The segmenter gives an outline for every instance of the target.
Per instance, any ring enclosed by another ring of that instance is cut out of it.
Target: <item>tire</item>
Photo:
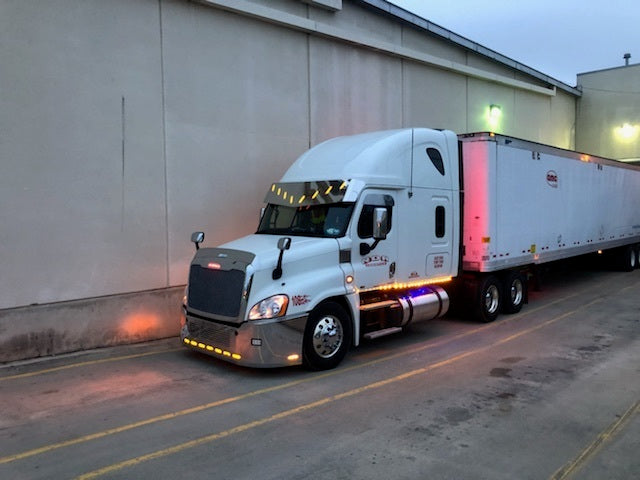
[[[491,275],[483,277],[479,280],[475,302],[475,319],[481,322],[486,323],[494,321],[500,313],[502,300],[503,289],[500,281],[495,275]]]
[[[322,303],[312,311],[307,322],[303,339],[303,365],[312,370],[326,370],[334,368],[342,361],[350,346],[352,337],[351,319],[345,311],[339,304],[332,302]]]
[[[637,266],[637,255],[634,246],[630,245],[624,246],[626,247],[621,247],[618,251],[619,266],[620,270],[627,272],[634,270]]]
[[[526,291],[527,287],[525,277],[518,271],[511,271],[506,274],[504,281],[504,285],[502,306],[502,310],[504,313],[511,314],[519,312],[526,300]]]
[[[640,245],[636,245],[635,248],[636,263],[635,266],[636,269],[640,269]]]

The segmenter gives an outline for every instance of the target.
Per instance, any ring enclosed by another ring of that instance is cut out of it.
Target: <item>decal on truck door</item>
[[[382,255],[372,255],[366,257],[362,259],[362,263],[363,263],[365,267],[371,267],[384,266],[388,264],[389,260],[388,256]]]
[[[558,175],[555,171],[551,170],[547,172],[546,176],[546,180],[549,186],[553,188],[557,188],[558,186]]]

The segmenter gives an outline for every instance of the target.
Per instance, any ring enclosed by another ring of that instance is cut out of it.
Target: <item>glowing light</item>
[[[276,184],[273,184],[271,188],[271,191],[274,192],[275,192],[276,188]]]
[[[314,200],[318,197],[319,193],[318,189],[312,196],[312,200]]]
[[[347,186],[347,181],[343,181],[339,188],[339,190],[344,190]]]
[[[591,157],[588,155],[584,154],[580,156],[580,160],[584,162],[589,162]]]
[[[154,330],[158,328],[160,323],[158,316],[154,314],[145,312],[136,312],[122,319],[119,325],[120,334],[130,337],[139,338],[143,338],[151,334]]]
[[[289,361],[295,361],[299,360],[300,357],[299,354],[292,354],[287,357],[288,362]]]
[[[640,132],[640,126],[636,125],[633,125],[629,123],[624,123],[622,126],[615,128],[615,133],[618,138],[623,141],[628,141],[633,140],[638,137],[638,135]]]
[[[351,275],[347,275],[345,279],[345,281],[348,285],[349,284],[353,283],[354,279],[355,278]]]
[[[398,290],[402,290],[414,288],[428,285],[439,284],[449,282],[453,279],[450,275],[446,277],[439,277],[428,279],[410,282],[395,282],[391,284],[387,284],[365,289],[358,289],[358,292],[381,291]]]
[[[282,189],[280,188],[277,189],[277,194],[278,196],[281,195],[282,191]]]
[[[300,204],[302,204],[306,198],[306,195],[303,194],[300,198],[298,202]]]
[[[502,110],[500,105],[491,104],[488,108],[486,115],[487,122],[491,129],[499,129],[502,117]]]
[[[329,186],[324,193],[324,195],[330,195],[328,194],[332,191],[333,187],[334,186]]]
[[[210,262],[207,264],[207,268],[212,269],[220,269],[221,267],[222,266],[218,263],[214,262]]]
[[[231,352],[194,340],[193,340],[186,337],[182,340],[185,344],[205,350],[237,360],[241,360],[242,356],[239,354]]]

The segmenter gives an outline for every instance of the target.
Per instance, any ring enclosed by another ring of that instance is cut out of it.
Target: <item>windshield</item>
[[[344,236],[354,207],[354,203],[339,203],[335,204],[309,205],[297,207],[272,204],[268,205],[261,220],[257,233],[281,235],[308,236],[337,238]]]

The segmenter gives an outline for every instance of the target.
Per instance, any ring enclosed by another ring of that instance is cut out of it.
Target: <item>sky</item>
[[[640,63],[640,0],[475,0],[390,0],[395,4],[413,13],[514,60],[572,86],[576,85],[576,74],[625,65],[623,55],[631,53],[630,64]]]

